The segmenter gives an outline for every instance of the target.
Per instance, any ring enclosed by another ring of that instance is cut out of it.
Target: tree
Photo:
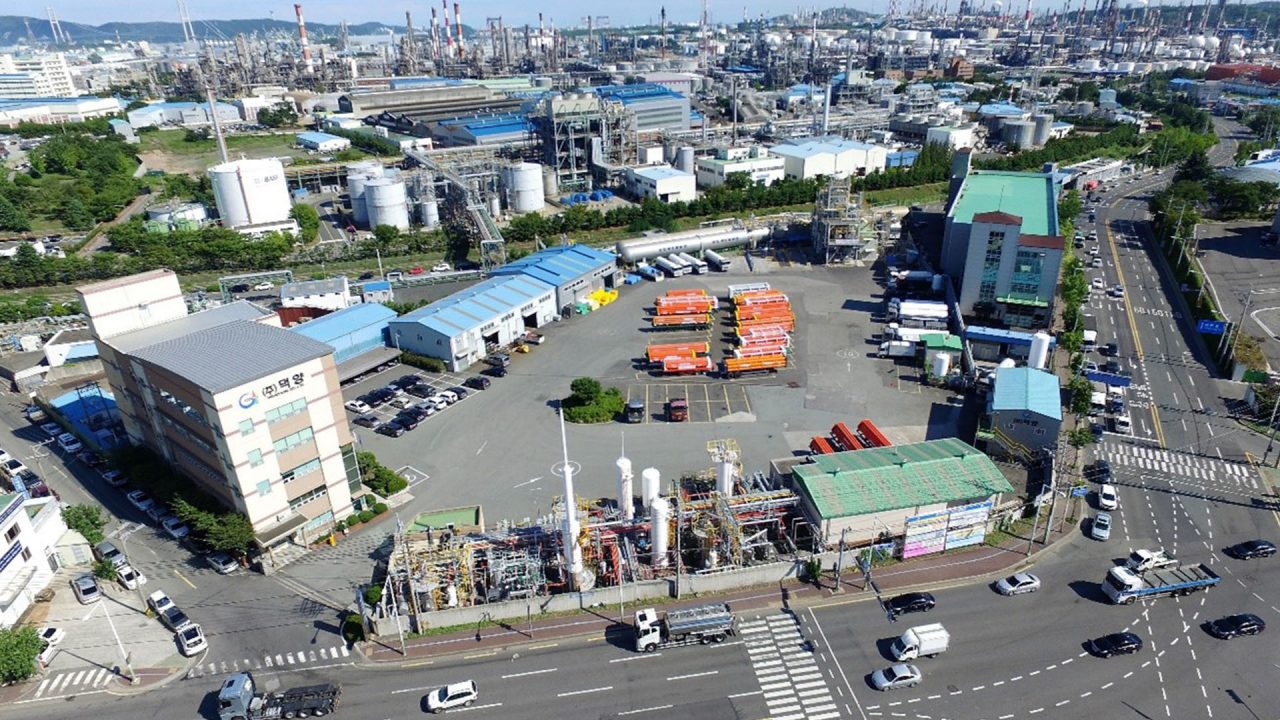
[[[571,398],[575,403],[585,405],[594,403],[601,395],[603,391],[602,385],[598,380],[588,377],[581,377],[572,381],[570,387],[572,393]]]
[[[0,230],[23,231],[30,230],[30,219],[24,211],[17,207],[5,197],[0,194]]]
[[[291,209],[290,216],[299,223],[301,239],[308,244],[317,240],[320,223],[319,215],[314,207],[306,204],[296,204]]]
[[[114,582],[118,575],[116,567],[112,561],[104,559],[95,562],[93,566],[93,573],[95,577],[106,582]]]
[[[1077,218],[1083,208],[1083,202],[1078,191],[1074,189],[1066,191],[1059,200],[1058,205],[1058,213],[1060,220]]]
[[[64,521],[69,528],[81,534],[90,545],[96,545],[104,539],[103,530],[106,522],[102,515],[101,508],[95,505],[70,505],[63,508],[62,515]]]
[[[0,629],[0,685],[22,681],[34,674],[36,669],[36,659],[42,647],[42,642],[34,626],[24,626]]]
[[[1091,382],[1085,377],[1077,375],[1069,382],[1068,387],[1070,394],[1070,411],[1080,417],[1087,416],[1091,408],[1091,397],[1093,390]]]
[[[1215,169],[1208,159],[1205,151],[1201,150],[1192,153],[1180,164],[1174,178],[1174,182],[1188,181],[1198,183],[1207,182],[1215,173]]]
[[[63,204],[59,215],[64,225],[73,230],[86,230],[92,227],[94,223],[94,216],[78,196],[70,195]]]
[[[1089,427],[1078,427],[1070,430],[1067,434],[1068,443],[1074,448],[1078,450],[1096,441],[1096,437]]]
[[[385,248],[391,245],[400,238],[400,230],[393,226],[384,224],[376,226],[373,231],[375,241],[381,248]]]
[[[257,117],[258,123],[264,126],[274,128],[296,125],[299,116],[291,103],[286,101],[282,101],[269,108],[265,108],[259,111]]]

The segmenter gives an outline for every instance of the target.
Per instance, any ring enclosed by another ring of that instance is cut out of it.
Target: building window
[[[317,458],[310,461],[285,472],[281,476],[283,483],[287,485],[295,479],[319,470],[321,466],[320,460]]]
[[[269,495],[271,490],[271,484],[269,480],[262,480],[257,483],[257,491],[258,495],[263,496]]]
[[[292,510],[296,510],[302,506],[319,498],[327,495],[327,488],[322,486],[312,490],[297,498],[290,500],[289,505]]]
[[[5,533],[5,541],[8,543],[13,541],[20,533],[20,527],[15,524]]]
[[[254,431],[254,424],[252,419],[241,420],[239,424],[239,431],[241,436],[246,436],[252,434]]]
[[[31,553],[29,549],[24,547],[21,551],[21,556],[23,561],[29,561],[31,557]]]
[[[300,398],[281,406],[268,410],[265,415],[268,424],[272,424],[291,416],[298,414],[306,410],[307,406],[307,398]]]
[[[256,467],[263,464],[262,452],[258,449],[255,448],[248,451],[248,459],[251,467]]]
[[[312,440],[313,436],[312,428],[308,427],[291,434],[274,442],[274,448],[276,453],[283,453],[297,446]]]

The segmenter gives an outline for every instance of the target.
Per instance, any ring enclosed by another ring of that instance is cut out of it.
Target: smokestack
[[[451,56],[453,45],[451,25],[448,20],[448,0],[441,0],[442,4],[442,15],[443,19],[442,23],[446,44],[446,56]]]
[[[308,74],[313,73],[314,69],[307,36],[305,24],[303,16],[301,3],[294,5],[297,20],[302,54],[305,67]]]
[[[454,10],[457,39],[457,50],[459,59],[464,57],[464,43],[463,32],[460,13],[459,2],[454,2]]]
[[[1024,31],[1029,31],[1031,26],[1032,10],[1032,0],[1027,0],[1026,10],[1024,16]]]
[[[431,10],[431,28],[432,50],[432,58],[438,61],[440,56],[439,35],[439,31],[437,14],[434,6]]]
[[[661,19],[661,59],[665,61],[666,55],[667,40],[666,29],[666,17],[665,6],[662,6],[660,15]]]
[[[574,589],[581,589],[583,562],[582,549],[578,539],[580,527],[577,512],[577,505],[573,482],[573,468],[567,453],[567,439],[564,422],[563,410],[561,407],[560,418],[563,458],[564,488],[565,518],[562,528],[562,545],[564,566]]]

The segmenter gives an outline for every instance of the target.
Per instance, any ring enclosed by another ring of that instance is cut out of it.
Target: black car
[[[404,427],[395,421],[389,421],[380,425],[376,428],[375,432],[389,437],[398,438],[404,435],[405,431]]]
[[[1112,479],[1112,472],[1111,467],[1108,461],[1100,459],[1095,462],[1087,473],[1093,482],[1104,483],[1109,483]]]
[[[370,407],[375,408],[385,404],[388,398],[385,399],[371,392],[356,398],[356,400],[364,403]]]
[[[1110,357],[1115,357],[1119,355],[1118,343],[1111,342],[1104,345],[1100,350],[1102,355]]]
[[[436,389],[426,383],[413,385],[407,388],[406,392],[411,395],[423,399],[428,398],[436,393]]]
[[[371,415],[363,415],[355,418],[352,422],[357,425],[368,428],[376,428],[379,423],[379,419],[375,416]]]
[[[246,293],[250,291],[250,286],[247,284],[237,284],[230,287],[230,292],[235,293]]]
[[[1113,359],[1114,360],[1109,360],[1103,364],[1102,369],[1106,373],[1118,375],[1122,373],[1123,369],[1118,361]]]
[[[490,367],[482,371],[483,374],[491,377],[498,378],[504,377],[509,373],[505,367],[501,367],[493,366],[495,367]]]
[[[370,280],[376,276],[375,272],[367,271],[360,274],[359,280]]]
[[[1270,541],[1262,539],[1256,539],[1243,542],[1226,549],[1227,554],[1234,558],[1243,560],[1270,557],[1276,554],[1276,545]]]
[[[403,416],[411,418],[417,422],[420,422],[429,416],[428,412],[419,406],[415,405],[400,411],[395,421],[400,422],[400,416]]]
[[[423,378],[421,376],[414,374],[409,375],[405,375],[391,382],[392,385],[406,390],[423,382]]]
[[[458,397],[459,401],[464,398],[468,395],[468,391],[465,387],[459,386],[454,386],[447,389]]]
[[[368,401],[371,406],[378,406],[387,403],[395,397],[395,393],[385,388],[380,388],[370,392],[366,397],[370,399]]]
[[[409,431],[414,430],[420,422],[415,415],[407,412],[401,412],[393,418],[393,422],[401,426],[404,430]]]
[[[929,593],[921,592],[919,593],[909,593],[893,597],[884,602],[885,611],[895,616],[909,613],[930,611],[936,604],[936,599]]]
[[[1132,654],[1141,651],[1144,642],[1135,634],[1130,632],[1112,633],[1089,641],[1088,648],[1091,653],[1102,658],[1106,658],[1116,655]]]
[[[1261,634],[1266,628],[1266,622],[1256,614],[1244,613],[1225,617],[1207,623],[1207,632],[1220,639],[1228,640],[1240,636]]]
[[[467,387],[478,390],[484,390],[489,388],[491,384],[491,380],[487,377],[481,376],[475,376],[467,379],[464,383]]]

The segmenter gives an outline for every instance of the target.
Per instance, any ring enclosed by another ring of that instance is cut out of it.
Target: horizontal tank
[[[741,228],[724,228],[722,229],[699,229],[662,235],[653,237],[619,241],[616,246],[617,253],[625,262],[632,263],[677,252],[696,254],[706,249],[719,249],[751,244],[769,237],[770,230],[766,228],[749,229]]]

